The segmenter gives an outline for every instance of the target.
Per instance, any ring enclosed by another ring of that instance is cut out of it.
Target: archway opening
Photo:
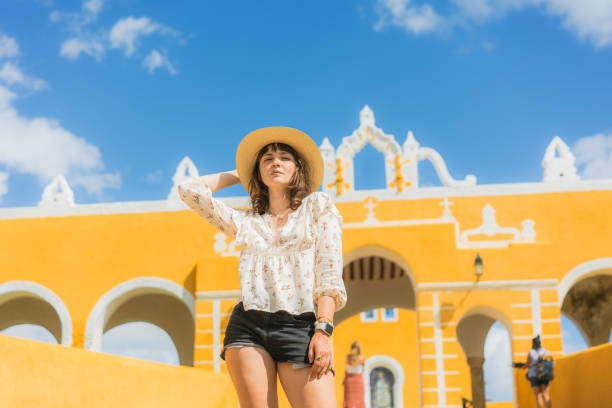
[[[24,292],[7,295],[8,299],[0,303],[0,332],[8,335],[53,343],[60,344],[62,340],[62,325],[58,314],[51,304],[40,298]]]
[[[177,349],[171,337],[166,331],[159,327],[150,323],[144,322],[133,322],[122,324],[114,327],[104,333],[102,343],[102,351],[111,354],[148,360],[173,365],[179,365],[179,357]]]
[[[50,331],[46,328],[42,326],[33,324],[18,324],[6,328],[2,330],[0,330],[0,334],[18,338],[34,340],[43,342],[51,344],[59,344],[57,340]]]
[[[593,346],[607,343],[610,339],[612,327],[612,274],[604,273],[606,274],[592,274],[576,282],[571,286],[563,300],[561,311],[576,327],[582,335],[588,346]],[[569,336],[562,331],[565,337]]]
[[[389,406],[398,407],[420,405],[419,388],[419,366],[416,306],[416,299],[412,272],[409,265],[397,253],[378,246],[365,246],[345,254],[345,264],[343,276],[348,296],[347,306],[334,316],[337,327],[334,343],[336,367],[341,374],[347,363],[346,357],[353,341],[358,341],[366,361],[364,369],[365,402],[367,407]]]
[[[383,154],[375,149],[370,143],[367,143],[360,152],[355,155],[353,159],[354,173],[354,190],[386,189],[386,169],[385,158]]]
[[[464,352],[470,372],[473,406],[479,408],[484,408],[487,401],[513,401],[514,395],[511,367],[512,355],[510,344],[511,332],[511,324],[509,319],[498,310],[485,306],[479,306],[469,311],[459,322],[457,326],[457,338]],[[485,374],[485,357],[489,357],[486,367],[487,372]],[[487,391],[494,393],[489,397]],[[504,367],[501,372],[496,369]],[[502,393],[501,389],[507,390]]]
[[[569,354],[584,350],[588,348],[588,345],[579,327],[573,322],[571,318],[562,313],[561,316],[561,326],[563,350],[563,354]]]
[[[172,363],[174,359],[172,349],[168,344],[168,337],[178,357],[178,364],[193,366],[193,354],[195,330],[194,318],[185,303],[176,297],[155,291],[148,292],[145,288],[127,294],[116,300],[108,306],[103,331],[103,351],[113,350],[115,354],[138,356],[144,356],[148,359]],[[152,335],[153,339],[148,339],[139,332],[139,328]],[[120,346],[123,340],[125,347]],[[140,351],[135,350],[140,347]]]
[[[486,402],[493,402],[512,401],[514,397],[513,392],[513,381],[511,343],[510,335],[504,325],[497,320],[491,327],[487,333],[484,345],[484,359],[483,368]]]

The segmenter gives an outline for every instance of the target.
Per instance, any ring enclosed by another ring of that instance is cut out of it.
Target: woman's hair
[[[269,194],[268,187],[263,183],[259,169],[260,160],[266,152],[270,149],[275,152],[278,151],[290,153],[294,158],[296,165],[296,169],[293,177],[289,184],[288,189],[290,205],[291,210],[296,210],[299,206],[304,198],[310,194],[310,176],[306,161],[289,145],[282,143],[270,143],[264,147],[258,152],[249,185],[249,192],[251,199],[254,213],[263,214],[269,209]]]
[[[538,335],[532,339],[532,349],[537,349],[541,348],[541,342],[540,335]]]
[[[360,363],[361,349],[360,344],[356,341],[354,341],[351,345],[349,355],[348,353],[347,359],[349,364],[351,365],[355,365]]]
[[[361,348],[359,343],[357,342],[359,341],[355,341],[351,344],[350,353],[350,354],[357,355],[361,355]]]

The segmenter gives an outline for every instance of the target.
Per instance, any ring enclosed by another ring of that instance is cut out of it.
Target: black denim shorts
[[[276,363],[285,362],[306,366],[310,365],[308,358],[308,350],[311,338],[314,333],[315,314],[311,312],[298,315],[294,315],[284,311],[280,311],[273,313],[255,310],[245,310],[241,301],[234,307],[226,329],[221,358],[225,360],[225,350],[232,347],[253,346],[265,349]]]

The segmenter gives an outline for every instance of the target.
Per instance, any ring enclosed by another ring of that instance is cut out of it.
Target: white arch
[[[51,290],[37,283],[30,281],[11,281],[0,285],[0,304],[4,303],[10,300],[26,295],[35,297],[49,304],[55,311],[59,317],[61,329],[61,339],[60,344],[68,347],[72,346],[72,323],[69,311],[61,299]]]
[[[94,351],[101,351],[102,347],[102,338],[104,330],[104,326],[107,316],[109,316],[125,301],[134,296],[156,292],[172,296],[183,302],[188,309],[195,321],[195,301],[193,296],[182,286],[174,282],[165,279],[154,277],[140,277],[122,283],[114,287],[104,294],[98,301],[92,310],[87,322],[85,332],[85,348]]]
[[[562,305],[564,299],[571,288],[576,282],[596,273],[598,270],[607,269],[612,269],[612,258],[601,258],[585,262],[575,267],[561,279],[558,288],[558,294],[559,304]]]
[[[460,322],[467,317],[475,315],[483,315],[488,317],[496,321],[500,321],[504,326],[508,332],[511,339],[513,334],[513,329],[512,322],[505,313],[494,307],[486,305],[477,305],[468,310],[458,321]]]
[[[393,387],[393,391],[394,405],[397,407],[403,407],[403,394],[404,372],[402,366],[394,359],[385,355],[376,355],[369,358],[365,361],[363,374],[364,378],[366,407],[371,408],[370,379],[370,374],[372,370],[378,367],[383,367],[389,369],[393,374],[395,381]]]

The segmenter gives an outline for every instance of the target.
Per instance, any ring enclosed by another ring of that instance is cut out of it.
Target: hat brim
[[[318,190],[323,180],[324,165],[320,150],[314,141],[305,133],[296,129],[287,127],[265,127],[251,132],[245,136],[238,146],[236,154],[236,168],[242,185],[248,191],[249,185],[256,162],[258,153],[262,148],[271,143],[283,143],[292,147],[306,162],[309,171],[311,192]]]

